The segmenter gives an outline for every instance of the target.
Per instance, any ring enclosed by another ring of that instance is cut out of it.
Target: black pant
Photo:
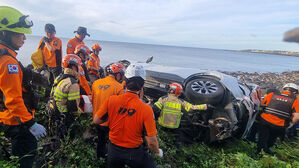
[[[11,139],[12,147],[12,154],[19,157],[19,163],[21,168],[31,168],[35,159],[36,152],[37,148],[37,141],[35,137],[31,134],[29,130],[24,127],[20,126],[10,126],[4,125],[5,131],[5,135],[6,137]]]
[[[283,127],[276,126],[269,123],[263,119],[261,119],[259,124],[258,127],[259,137],[257,147],[258,147],[257,152],[260,152],[262,148],[266,153],[271,153],[270,149],[269,148],[273,146],[276,141],[277,137],[279,137],[283,135],[285,131],[284,132],[285,128]]]
[[[149,153],[144,150],[143,146],[141,146],[137,148],[126,148],[115,145],[110,142],[108,148],[108,158],[107,162],[109,168],[124,168],[125,166],[126,165],[132,168],[156,168],[156,165],[153,159],[150,155]]]
[[[178,150],[179,148],[180,150],[182,139],[182,135],[184,134],[182,134],[180,126],[179,128],[173,128],[175,129],[169,128],[165,128],[167,127],[160,126],[159,128],[165,132],[170,135],[171,133],[174,137],[174,142],[173,142]]]
[[[100,157],[104,158],[107,153],[107,147],[109,132],[109,128],[107,127],[102,126],[98,125],[96,125],[97,133],[98,137],[97,146],[97,157],[100,158]]]

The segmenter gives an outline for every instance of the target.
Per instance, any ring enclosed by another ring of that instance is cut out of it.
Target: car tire
[[[187,83],[185,89],[185,95],[189,100],[191,102],[195,104],[205,104],[203,103],[210,104],[216,104],[222,101],[222,100],[224,96],[225,90],[223,86],[217,79],[206,77],[202,77],[193,80]]]

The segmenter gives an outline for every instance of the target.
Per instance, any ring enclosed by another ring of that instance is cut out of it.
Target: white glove
[[[34,135],[37,140],[40,138],[44,137],[45,135],[46,137],[46,129],[44,128],[45,127],[37,123],[34,123],[29,129],[29,130],[32,134],[33,135]]]
[[[157,154],[156,155],[161,158],[163,157],[163,150],[159,148],[159,153]]]

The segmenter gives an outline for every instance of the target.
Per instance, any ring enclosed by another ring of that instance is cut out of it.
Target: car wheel
[[[197,104],[205,104],[203,103],[212,104],[216,104],[220,102],[223,98],[225,90],[221,83],[216,79],[205,77],[201,77],[203,78],[198,78],[191,81],[187,83],[185,90],[185,94],[186,96],[190,101],[191,102]]]

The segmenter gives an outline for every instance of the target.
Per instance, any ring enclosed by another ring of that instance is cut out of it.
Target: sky
[[[299,44],[293,43],[287,43],[282,41],[284,32],[299,26],[299,0],[200,0],[0,0],[0,5],[5,5],[13,7],[19,10],[25,15],[29,15],[34,24],[32,29],[33,35],[44,36],[44,24],[49,23],[55,24],[57,35],[55,36],[69,38],[74,37],[74,32],[78,26],[82,26],[87,27],[88,33],[92,36],[85,39],[99,40],[166,45],[219,49],[230,49],[234,50],[249,49],[282,50],[295,51],[299,51]]]

